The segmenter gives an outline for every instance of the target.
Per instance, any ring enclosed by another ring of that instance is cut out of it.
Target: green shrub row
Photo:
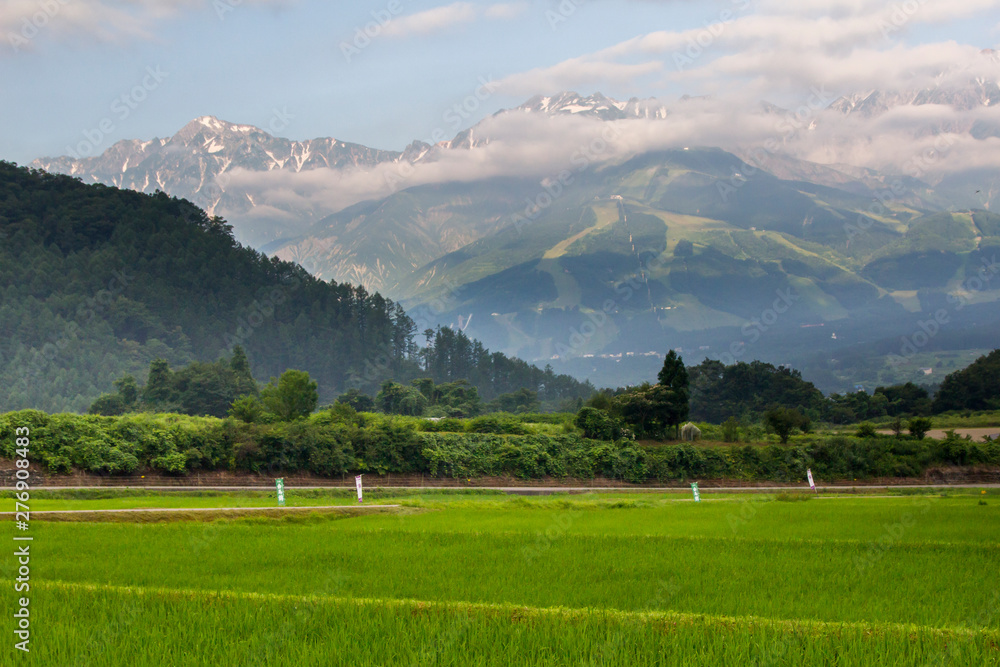
[[[55,474],[81,470],[99,474],[120,475],[146,471],[179,475],[198,470],[230,470],[272,475],[298,471],[333,476],[362,472],[387,473],[421,473],[444,477],[514,476],[526,479],[547,477],[588,479],[602,477],[634,482],[721,478],[745,480],[801,481],[809,467],[820,480],[920,476],[929,467],[940,465],[1000,465],[1000,442],[976,443],[954,436],[941,441],[890,438],[819,437],[791,445],[701,447],[685,443],[644,447],[629,441],[610,442],[586,439],[575,434],[508,433],[513,421],[471,420],[477,432],[430,432],[417,430],[416,420],[363,413],[343,415],[328,411],[291,423],[249,424],[237,420],[162,414],[145,414],[107,417],[22,411],[0,415],[0,453],[9,459],[15,456],[15,428],[30,428],[30,457]]]

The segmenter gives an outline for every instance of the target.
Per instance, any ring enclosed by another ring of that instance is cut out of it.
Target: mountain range
[[[829,366],[825,390],[853,387],[857,374],[836,372],[835,351],[858,345],[881,345],[880,366],[896,348],[897,332],[916,331],[927,313],[946,306],[951,321],[927,351],[953,335],[1000,321],[1000,278],[989,270],[1000,247],[999,218],[988,211],[1000,190],[996,168],[964,156],[987,152],[1000,135],[1000,89],[994,79],[952,80],[928,89],[863,91],[837,97],[819,92],[800,106],[729,109],[706,98],[627,100],[568,92],[530,98],[434,145],[416,141],[403,151],[383,151],[328,138],[296,142],[206,116],[193,121],[169,139],[120,142],[98,157],[39,159],[32,166],[147,192],[158,189],[189,199],[232,223],[238,239],[266,253],[297,262],[318,277],[362,285],[401,301],[422,329],[441,323],[464,329],[487,345],[612,385],[651,368],[667,349],[741,360],[757,357],[802,365],[807,353]],[[887,364],[864,381],[913,379]],[[879,129],[891,120],[900,127],[892,144]],[[871,153],[879,156],[851,164],[843,159]],[[897,122],[918,113],[922,123]]]

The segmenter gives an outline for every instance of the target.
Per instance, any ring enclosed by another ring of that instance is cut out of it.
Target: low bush
[[[701,447],[687,443],[640,446],[629,440],[595,440],[579,436],[571,424],[566,430],[547,425],[537,433],[512,415],[489,415],[465,421],[444,419],[439,422],[342,410],[317,413],[307,420],[270,423],[165,414],[145,414],[111,417],[22,411],[0,415],[0,456],[15,457],[15,427],[29,427],[31,440],[30,458],[46,467],[50,474],[64,474],[76,469],[104,475],[125,475],[146,471],[182,475],[195,469],[243,471],[272,475],[302,471],[331,477],[360,472],[389,473],[420,473],[446,477],[513,476],[523,478],[607,478],[636,483],[721,478],[760,481],[801,482],[809,467],[820,480],[921,476],[932,465],[1000,465],[1000,442],[978,443],[951,433],[942,441],[880,436],[869,438],[810,435],[791,445]]]

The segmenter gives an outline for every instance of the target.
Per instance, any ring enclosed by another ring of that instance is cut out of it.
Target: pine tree
[[[250,395],[255,396],[259,395],[259,390],[257,384],[252,375],[249,361],[246,353],[244,349],[240,344],[233,347],[233,353],[230,362],[230,367],[235,376],[236,391],[237,396]]]
[[[689,377],[682,359],[674,350],[670,350],[667,354],[662,368],[658,375],[659,385],[666,390],[661,403],[662,415],[661,419],[666,426],[672,426],[677,434],[681,422],[687,419],[689,414]]]
[[[152,407],[162,407],[172,399],[172,380],[169,366],[166,360],[158,358],[151,362],[147,382],[142,393],[143,401]]]

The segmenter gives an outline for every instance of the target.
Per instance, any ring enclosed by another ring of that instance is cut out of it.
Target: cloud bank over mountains
[[[844,95],[820,84],[808,90],[797,105],[784,108],[739,97],[704,97],[671,101],[647,100],[645,104],[666,110],[665,117],[602,120],[579,110],[540,113],[515,109],[492,116],[452,141],[426,147],[416,162],[385,162],[370,167],[289,172],[232,171],[230,184],[266,193],[267,200],[299,199],[301,204],[335,209],[368,199],[380,198],[407,187],[448,182],[466,182],[499,177],[556,177],[563,170],[573,171],[583,164],[625,159],[644,152],[688,146],[716,146],[744,155],[756,155],[759,163],[783,156],[843,169],[851,167],[916,178],[934,186],[952,174],[1000,167],[1000,65],[991,55],[971,52],[966,66],[937,77],[936,86],[892,90],[864,89]]]
[[[843,165],[911,176],[935,184],[954,172],[1000,167],[1000,110],[1000,58],[992,51],[952,41],[910,44],[909,35],[925,26],[997,12],[1000,0],[961,0],[950,3],[855,0],[795,2],[733,0],[707,5],[704,27],[683,31],[656,30],[590,53],[497,79],[491,94],[524,97],[578,89],[584,93],[627,82],[637,90],[682,89],[698,97],[658,96],[656,103],[669,109],[668,118],[632,118],[599,123],[577,113],[542,114],[502,112],[475,125],[473,150],[449,150],[453,142],[443,142],[415,164],[380,164],[370,169],[289,174],[233,172],[232,183],[268,192],[268,197],[319,201],[331,209],[389,194],[400,187],[506,176],[551,176],[572,167],[574,159],[620,159],[646,151],[690,145],[716,146],[744,154],[756,148],[824,165]],[[441,21],[477,18],[472,3],[456,3],[399,19],[401,33],[441,27]],[[873,96],[884,103],[856,110],[842,100],[862,101]]]
[[[387,151],[378,159],[333,164],[253,161],[203,155],[200,178],[239,207],[204,199],[197,202],[223,215],[235,215],[256,225],[300,225],[362,201],[381,198],[408,187],[506,177],[549,179],[594,163],[623,160],[644,152],[688,146],[716,146],[762,163],[787,157],[845,170],[869,169],[888,175],[905,175],[934,185],[963,172],[1000,168],[1000,56],[992,50],[953,41],[914,41],[913,32],[947,21],[996,16],[1000,0],[959,0],[955,2],[850,0],[806,0],[802,2],[723,0],[696,6],[706,12],[702,28],[650,31],[601,49],[528,70],[490,78],[463,102],[443,113],[437,130],[402,152]],[[102,38],[142,38],[154,24],[205,7],[196,1],[51,0],[61,13],[58,29]],[[386,39],[420,40],[476,22],[507,21],[524,17],[532,7],[524,2],[494,3],[458,2],[425,8],[401,5],[382,30]],[[545,13],[556,37],[578,19],[579,2],[547,3]],[[624,101],[562,94],[569,89],[591,94],[606,85],[654,93],[649,99]],[[554,106],[543,108],[530,102],[471,123],[477,112],[506,99],[523,99],[541,94]],[[0,9],[0,29],[17,30],[17,18],[27,15],[29,0],[13,0]],[[254,4],[281,7],[295,3],[279,0],[259,0]],[[205,148],[191,144],[184,148],[195,153]]]

